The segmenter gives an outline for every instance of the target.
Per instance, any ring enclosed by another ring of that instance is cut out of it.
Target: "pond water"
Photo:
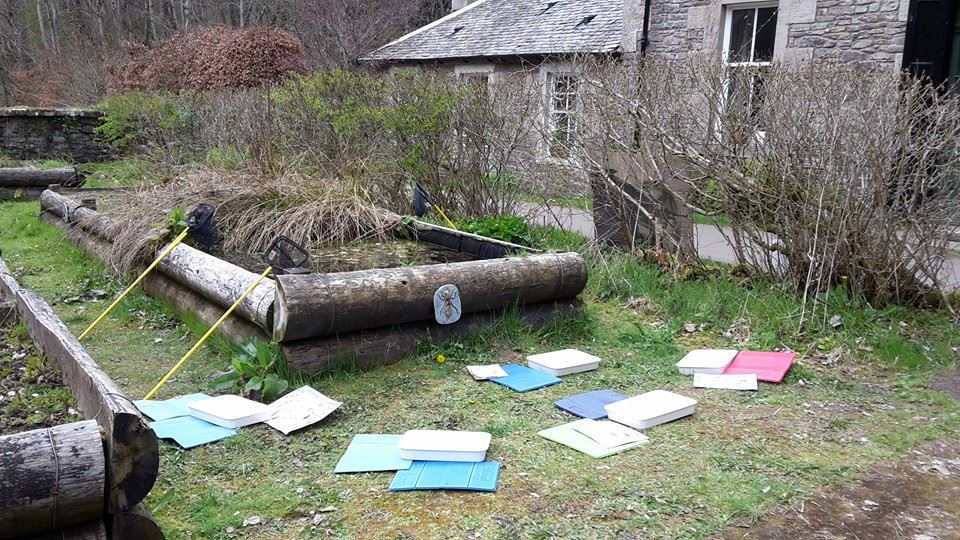
[[[310,262],[313,272],[320,273],[344,272],[377,268],[391,268],[403,266],[436,264],[474,260],[470,255],[446,249],[429,244],[405,240],[392,240],[381,242],[369,241],[334,247],[311,250]],[[211,254],[251,271],[259,273],[266,269],[266,264],[260,254],[229,252],[214,250]]]

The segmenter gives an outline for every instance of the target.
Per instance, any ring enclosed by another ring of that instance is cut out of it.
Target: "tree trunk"
[[[106,432],[107,464],[106,478],[108,487],[106,510],[116,512],[128,509],[142,501],[155,483],[159,468],[159,454],[157,438],[134,405],[101,369],[39,294],[20,287],[0,258],[0,288],[5,296],[16,297],[20,317],[26,325],[31,339],[40,352],[59,364],[63,379],[77,400],[78,406],[86,418],[95,419]]]
[[[585,263],[577,253],[563,253],[423,266],[367,270],[344,273],[278,276],[277,281],[273,334],[274,341],[292,341],[379,327],[434,319],[433,295],[444,283],[458,286],[463,313],[486,311],[514,304],[532,304],[574,297],[586,286],[587,274]]]
[[[46,187],[52,184],[58,184],[69,187],[75,187],[83,184],[83,179],[73,167],[50,169],[43,169],[23,167],[16,167],[12,168],[0,168],[0,187]]]
[[[104,453],[100,430],[95,421],[84,421],[0,437],[0,524],[0,538],[10,538],[87,522],[100,518],[103,512],[105,476]]]
[[[425,321],[291,342],[281,344],[289,366],[310,373],[319,373],[339,367],[368,369],[397,362],[413,353],[419,339],[428,339],[437,344],[452,337],[464,337],[496,323],[504,314],[504,309],[464,315],[456,324],[441,325],[433,321]],[[550,321],[580,313],[580,304],[574,299],[523,306],[517,314],[522,322],[538,329]]]

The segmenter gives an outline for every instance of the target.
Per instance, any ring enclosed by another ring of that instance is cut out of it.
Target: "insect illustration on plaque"
[[[459,290],[456,285],[451,284],[447,284],[442,286],[435,292],[433,300],[436,321],[440,324],[453,324],[459,320],[462,312],[461,300]]]

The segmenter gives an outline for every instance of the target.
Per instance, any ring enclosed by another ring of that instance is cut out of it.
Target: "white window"
[[[454,70],[457,78],[470,83],[475,83],[482,86],[487,86],[494,71],[494,66],[491,64],[467,64],[455,66]]]
[[[763,100],[763,75],[770,68],[773,58],[777,24],[778,8],[774,5],[753,5],[746,6],[728,6],[726,11],[723,56],[727,69],[728,81],[724,109],[725,114],[754,116]]]
[[[546,82],[547,114],[547,147],[550,155],[554,157],[568,158],[570,150],[575,138],[576,126],[577,98],[577,90],[578,82],[576,76],[571,72],[558,72],[547,72]]]

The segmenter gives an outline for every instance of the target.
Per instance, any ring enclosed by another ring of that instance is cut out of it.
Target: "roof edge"
[[[371,56],[386,48],[401,42],[422,32],[426,31],[447,21],[455,18],[467,12],[480,5],[484,4],[489,0],[478,0],[460,9],[406,34],[399,38],[381,46],[365,55],[357,59],[360,61],[371,61],[382,60]]]

